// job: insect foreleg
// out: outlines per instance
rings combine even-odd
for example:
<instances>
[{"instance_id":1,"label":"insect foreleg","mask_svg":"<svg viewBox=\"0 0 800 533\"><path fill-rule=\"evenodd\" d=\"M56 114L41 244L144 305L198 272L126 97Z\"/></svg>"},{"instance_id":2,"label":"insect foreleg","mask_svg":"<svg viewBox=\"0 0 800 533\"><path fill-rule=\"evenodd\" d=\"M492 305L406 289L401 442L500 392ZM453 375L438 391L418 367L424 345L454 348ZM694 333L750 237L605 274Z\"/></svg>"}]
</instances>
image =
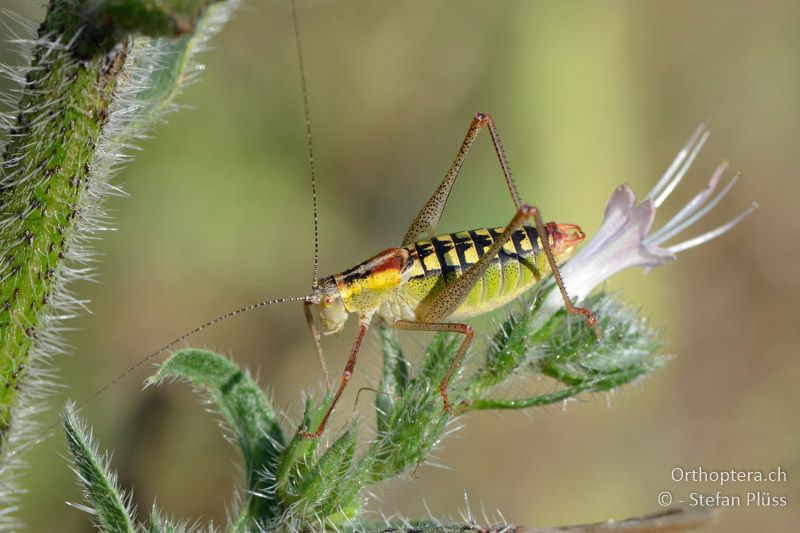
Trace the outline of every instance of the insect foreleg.
<instances>
[{"instance_id":1,"label":"insect foreleg","mask_svg":"<svg viewBox=\"0 0 800 533\"><path fill-rule=\"evenodd\" d=\"M369 326L371 316L366 317L362 317L359 326L351 351L342 374L339 386L331 403L321 421L317 429L312 433L308 432L303 434L303 438L315 438L320 436L324 431L327 422L347 384L351 378L357 360L357 356L363 340Z\"/></svg>"},{"instance_id":2,"label":"insect foreleg","mask_svg":"<svg viewBox=\"0 0 800 533\"><path fill-rule=\"evenodd\" d=\"M325 388L326 392L330 392L332 385L323 352L320 340L320 335L312 313L311 308L314 304L310 301L304 301L304 311L306 322L316 350L321 370L323 375Z\"/></svg>"},{"instance_id":3,"label":"insect foreleg","mask_svg":"<svg viewBox=\"0 0 800 533\"><path fill-rule=\"evenodd\" d=\"M452 376L457 369L467 349L473 338L473 331L472 327L466 324L459 323L407 321L401 320L392 324L393 327L406 330L428 331L455 332L460 333L464 335L464 339L456 354L452 360L445 376L439 386L439 391L443 399L445 411L451 412L451 406L447 394L447 387Z\"/></svg>"},{"instance_id":4,"label":"insect foreleg","mask_svg":"<svg viewBox=\"0 0 800 533\"><path fill-rule=\"evenodd\" d=\"M511 196L516 208L520 208L522 204L511 175L509 166L496 128L492 116L487 113L476 113L472 120L467 133L454 161L443 180L423 207L413 220L405 235L402 245L407 246L418 240L432 235L441 217L451 190L465 159L475 139L482 128L487 126L496 152Z\"/></svg>"}]
</instances>

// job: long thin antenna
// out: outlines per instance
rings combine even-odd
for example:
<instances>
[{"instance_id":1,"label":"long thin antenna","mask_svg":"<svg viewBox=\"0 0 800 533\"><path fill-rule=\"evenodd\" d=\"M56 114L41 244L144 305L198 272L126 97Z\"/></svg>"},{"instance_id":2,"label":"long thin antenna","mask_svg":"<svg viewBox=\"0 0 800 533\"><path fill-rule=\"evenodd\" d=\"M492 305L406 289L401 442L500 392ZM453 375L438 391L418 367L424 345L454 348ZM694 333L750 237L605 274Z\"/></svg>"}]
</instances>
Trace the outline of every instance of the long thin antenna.
<instances>
[{"instance_id":1,"label":"long thin antenna","mask_svg":"<svg viewBox=\"0 0 800 533\"><path fill-rule=\"evenodd\" d=\"M314 266L312 282L312 290L316 290L318 286L319 242L318 219L318 212L316 186L315 166L313 152L311 125L310 114L308 100L308 95L302 50L301 39L296 4L296 0L291 0L295 39L299 66L301 87L302 91L304 113L306 136L306 141L310 172L312 193L314 236Z\"/></svg>"},{"instance_id":2,"label":"long thin antenna","mask_svg":"<svg viewBox=\"0 0 800 533\"><path fill-rule=\"evenodd\" d=\"M181 342L203 330L227 319L243 313L273 304L302 301L308 300L309 296L299 296L297 297L286 297L263 301L251 304L220 315L198 326L176 338L133 364L113 379L109 381L76 404L78 408L82 408L97 397L104 393L133 372L142 366ZM55 422L36 438L27 442L17 449L10 452L7 458L12 458L21 453L44 441L60 424Z\"/></svg>"},{"instance_id":3,"label":"long thin antenna","mask_svg":"<svg viewBox=\"0 0 800 533\"><path fill-rule=\"evenodd\" d=\"M112 387L140 367L181 342L205 329L223 321L243 313L274 304L308 300L308 296L300 296L298 297L287 297L257 302L220 315L198 326L176 338L137 362L133 364L120 374L77 404L79 408L86 404Z\"/></svg>"}]
</instances>

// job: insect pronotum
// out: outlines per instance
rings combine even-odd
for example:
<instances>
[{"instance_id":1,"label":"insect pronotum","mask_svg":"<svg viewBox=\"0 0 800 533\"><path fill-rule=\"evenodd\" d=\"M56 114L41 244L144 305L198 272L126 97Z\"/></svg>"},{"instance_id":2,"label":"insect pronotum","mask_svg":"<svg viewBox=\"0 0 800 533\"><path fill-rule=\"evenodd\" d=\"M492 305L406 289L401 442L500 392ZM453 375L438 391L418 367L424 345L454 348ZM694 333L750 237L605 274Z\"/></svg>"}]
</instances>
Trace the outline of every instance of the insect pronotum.
<instances>
[{"instance_id":1,"label":"insect pronotum","mask_svg":"<svg viewBox=\"0 0 800 533\"><path fill-rule=\"evenodd\" d=\"M440 184L410 223L400 246L387 249L349 269L320 279L318 275L319 249L316 184L307 89L296 4L292 1L292 12L302 93L312 194L314 230L314 264L311 294L263 301L221 315L187 332L140 360L79 403L84 406L141 366L193 335L219 322L248 311L278 303L303 301L305 316L328 391L333 390L325 362L314 310L325 335L342 331L349 314L358 315L359 325L348 358L329 407L316 430L304 434L308 439L320 436L352 375L363 339L373 319L377 318L398 329L407 330L453 332L463 335L463 340L439 387L445 409L452 410L446 389L473 338L473 329L462 320L499 308L516 299L551 273L569 313L583 315L599 337L596 318L592 312L571 303L558 269L558 263L570 257L585 236L578 225L543 221L538 208L523 202L517 191L494 120L489 113L475 113L454 160ZM468 152L479 133L484 128L488 129L515 211L507 226L495 228L484 228L439 235L434 234L452 188Z\"/></svg>"}]
</instances>

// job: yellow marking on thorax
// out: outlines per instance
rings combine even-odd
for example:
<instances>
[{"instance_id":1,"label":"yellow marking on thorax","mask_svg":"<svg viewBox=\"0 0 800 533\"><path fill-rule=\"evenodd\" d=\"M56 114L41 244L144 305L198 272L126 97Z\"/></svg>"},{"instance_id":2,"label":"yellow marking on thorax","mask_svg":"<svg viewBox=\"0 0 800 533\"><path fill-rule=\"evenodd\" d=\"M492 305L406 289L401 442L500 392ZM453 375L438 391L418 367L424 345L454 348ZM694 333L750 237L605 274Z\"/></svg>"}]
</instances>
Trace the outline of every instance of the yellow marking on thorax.
<instances>
[{"instance_id":1,"label":"yellow marking on thorax","mask_svg":"<svg viewBox=\"0 0 800 533\"><path fill-rule=\"evenodd\" d=\"M372 273L361 279L345 282L342 278L337 279L337 283L340 293L343 298L350 297L355 297L364 292L381 292L387 290L392 290L399 286L401 281L401 277L399 271L395 270L389 270L377 273Z\"/></svg>"},{"instance_id":2,"label":"yellow marking on thorax","mask_svg":"<svg viewBox=\"0 0 800 533\"><path fill-rule=\"evenodd\" d=\"M388 269L383 271L370 273L363 278L346 281L344 277L339 275L335 277L341 298L348 312L361 312L375 310L389 297L395 292L402 282L400 272L396 269Z\"/></svg>"}]
</instances>

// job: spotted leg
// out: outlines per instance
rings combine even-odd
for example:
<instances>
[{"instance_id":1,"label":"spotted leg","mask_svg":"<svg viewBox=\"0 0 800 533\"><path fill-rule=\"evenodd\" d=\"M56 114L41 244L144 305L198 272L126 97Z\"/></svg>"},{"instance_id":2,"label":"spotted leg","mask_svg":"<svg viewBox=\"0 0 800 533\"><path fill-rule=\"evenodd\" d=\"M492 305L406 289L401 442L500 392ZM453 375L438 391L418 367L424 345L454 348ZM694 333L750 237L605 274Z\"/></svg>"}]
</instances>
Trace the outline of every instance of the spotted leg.
<instances>
[{"instance_id":1,"label":"spotted leg","mask_svg":"<svg viewBox=\"0 0 800 533\"><path fill-rule=\"evenodd\" d=\"M489 132L513 202L516 208L520 208L522 204L511 174L500 138L491 115L487 113L476 113L473 118L460 148L454 161L440 184L419 212L412 221L405 235L402 245L406 246L418 240L432 236L445 208L450 192L469 151L478 134L483 127L487 127Z\"/></svg>"}]
</instances>

